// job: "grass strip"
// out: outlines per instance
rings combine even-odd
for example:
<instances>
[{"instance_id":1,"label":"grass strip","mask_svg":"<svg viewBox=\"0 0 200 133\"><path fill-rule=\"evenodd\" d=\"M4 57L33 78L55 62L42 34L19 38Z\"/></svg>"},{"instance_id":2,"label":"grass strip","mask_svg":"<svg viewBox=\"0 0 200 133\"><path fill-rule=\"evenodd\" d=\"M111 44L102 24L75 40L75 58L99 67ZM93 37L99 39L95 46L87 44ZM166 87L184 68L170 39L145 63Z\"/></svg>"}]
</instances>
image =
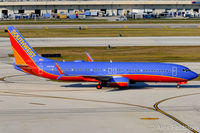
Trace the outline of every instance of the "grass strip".
<instances>
[{"instance_id":1,"label":"grass strip","mask_svg":"<svg viewBox=\"0 0 200 133\"><path fill-rule=\"evenodd\" d=\"M64 60L66 61L83 60L87 61L87 58L84 51L88 51L91 55L95 61L110 61L110 59L113 61L142 62L199 62L200 60L200 56L199 52L200 50L200 46L149 46L122 46L118 47L111 47L111 49L107 49L107 47L35 47L34 49L40 54L50 54L48 53L54 54L59 53L63 56L60 58L51 58L60 61Z\"/></svg>"},{"instance_id":2,"label":"grass strip","mask_svg":"<svg viewBox=\"0 0 200 133\"><path fill-rule=\"evenodd\" d=\"M200 19L128 19L128 21L109 21L104 18L100 19L58 19L40 20L6 20L0 21L0 24L3 25L8 25L12 24L18 25L43 24L63 24L200 24Z\"/></svg>"},{"instance_id":3,"label":"grass strip","mask_svg":"<svg viewBox=\"0 0 200 133\"><path fill-rule=\"evenodd\" d=\"M122 36L123 37L129 37L156 36L200 36L200 28L105 28L99 28L95 29L91 28L92 29L89 28L84 30L74 29L18 29L24 37L29 38L33 38L52 37L119 37L120 33ZM8 37L8 35L4 30L0 30L0 37Z\"/></svg>"}]
</instances>

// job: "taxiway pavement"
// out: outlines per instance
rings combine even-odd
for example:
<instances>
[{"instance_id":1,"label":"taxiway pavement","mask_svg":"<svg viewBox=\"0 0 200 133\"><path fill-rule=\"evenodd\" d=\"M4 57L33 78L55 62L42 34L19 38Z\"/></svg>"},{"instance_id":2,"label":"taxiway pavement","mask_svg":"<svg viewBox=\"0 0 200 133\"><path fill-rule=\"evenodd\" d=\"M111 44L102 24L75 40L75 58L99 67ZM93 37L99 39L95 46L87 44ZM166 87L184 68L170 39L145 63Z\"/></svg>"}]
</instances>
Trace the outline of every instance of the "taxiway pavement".
<instances>
[{"instance_id":1,"label":"taxiway pavement","mask_svg":"<svg viewBox=\"0 0 200 133\"><path fill-rule=\"evenodd\" d=\"M200 37L193 37L183 36L181 37L84 37L56 38L26 38L26 39L33 47L40 46L38 47L59 46L106 46L109 44L112 46L200 46ZM10 44L9 39L9 38L0 37L0 48L3 44L3 46Z\"/></svg>"}]
</instances>

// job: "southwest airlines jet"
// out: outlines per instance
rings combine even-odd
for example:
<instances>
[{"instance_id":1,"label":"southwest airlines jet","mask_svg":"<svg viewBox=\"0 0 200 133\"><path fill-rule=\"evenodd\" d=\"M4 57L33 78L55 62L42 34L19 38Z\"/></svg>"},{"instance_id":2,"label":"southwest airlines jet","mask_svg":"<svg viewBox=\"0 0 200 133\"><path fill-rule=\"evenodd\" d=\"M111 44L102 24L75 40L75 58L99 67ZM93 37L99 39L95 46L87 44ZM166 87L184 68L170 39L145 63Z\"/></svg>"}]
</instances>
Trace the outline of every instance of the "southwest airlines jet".
<instances>
[{"instance_id":1,"label":"southwest airlines jet","mask_svg":"<svg viewBox=\"0 0 200 133\"><path fill-rule=\"evenodd\" d=\"M14 26L8 26L7 28L15 59L14 67L18 70L25 72L25 73L34 75L54 80L74 81L97 82L96 88L100 89L105 86L112 87L127 87L131 84L138 82L172 82L177 83L178 88L181 84L185 84L188 81L198 77L198 74L197 74L186 67L181 65L165 63L153 63L131 62L95 62L87 52L87 56L89 61L87 62L79 60L71 62L57 61L42 57L36 53L33 49L17 30Z\"/></svg>"}]
</instances>

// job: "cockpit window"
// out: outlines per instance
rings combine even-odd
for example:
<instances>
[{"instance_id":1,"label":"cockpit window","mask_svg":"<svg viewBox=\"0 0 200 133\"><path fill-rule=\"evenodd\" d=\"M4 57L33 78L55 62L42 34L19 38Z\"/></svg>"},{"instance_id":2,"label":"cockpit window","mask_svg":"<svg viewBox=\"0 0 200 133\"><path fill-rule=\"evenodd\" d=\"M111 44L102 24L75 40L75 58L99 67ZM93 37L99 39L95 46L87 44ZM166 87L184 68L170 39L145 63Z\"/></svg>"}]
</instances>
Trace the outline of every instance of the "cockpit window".
<instances>
[{"instance_id":1,"label":"cockpit window","mask_svg":"<svg viewBox=\"0 0 200 133\"><path fill-rule=\"evenodd\" d=\"M186 72L190 71L190 69L182 69L182 71Z\"/></svg>"}]
</instances>

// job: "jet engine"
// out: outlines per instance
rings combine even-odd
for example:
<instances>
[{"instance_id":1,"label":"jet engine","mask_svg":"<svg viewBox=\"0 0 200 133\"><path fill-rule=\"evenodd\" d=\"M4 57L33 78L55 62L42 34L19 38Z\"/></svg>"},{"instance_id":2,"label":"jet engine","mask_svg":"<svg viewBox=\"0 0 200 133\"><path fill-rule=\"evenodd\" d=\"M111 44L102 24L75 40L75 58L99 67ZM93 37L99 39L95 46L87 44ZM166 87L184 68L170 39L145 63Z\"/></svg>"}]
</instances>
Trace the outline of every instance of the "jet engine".
<instances>
[{"instance_id":1,"label":"jet engine","mask_svg":"<svg viewBox=\"0 0 200 133\"><path fill-rule=\"evenodd\" d=\"M111 78L108 83L109 86L112 87L129 87L129 79L125 77L118 76L114 76L116 77Z\"/></svg>"}]
</instances>

